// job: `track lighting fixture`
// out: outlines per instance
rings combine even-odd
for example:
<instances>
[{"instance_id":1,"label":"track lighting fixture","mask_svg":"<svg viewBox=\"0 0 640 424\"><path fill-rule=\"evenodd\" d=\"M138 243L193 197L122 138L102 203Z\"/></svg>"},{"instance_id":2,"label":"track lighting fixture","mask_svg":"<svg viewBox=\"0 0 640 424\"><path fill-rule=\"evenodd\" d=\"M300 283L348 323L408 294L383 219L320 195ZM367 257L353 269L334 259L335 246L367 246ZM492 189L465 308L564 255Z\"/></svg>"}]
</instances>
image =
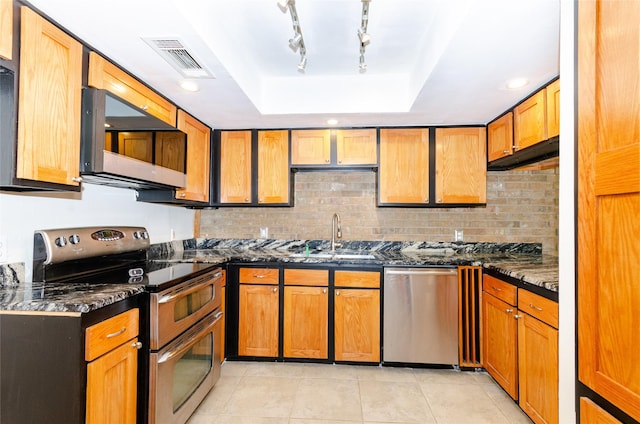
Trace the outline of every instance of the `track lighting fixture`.
<instances>
[{"instance_id":1,"label":"track lighting fixture","mask_svg":"<svg viewBox=\"0 0 640 424\"><path fill-rule=\"evenodd\" d=\"M298 65L298 70L303 73L307 64L306 50L295 5L295 0L278 0L277 5L284 14L288 10L291 16L294 32L294 36L289 41L289 46L293 52L300 51L301 59Z\"/></svg>"},{"instance_id":2,"label":"track lighting fixture","mask_svg":"<svg viewBox=\"0 0 640 424\"><path fill-rule=\"evenodd\" d=\"M359 38L360 44L359 71L361 73L366 73L366 66L364 54L365 54L365 47L370 44L371 38L367 30L368 24L369 6L370 0L362 0L362 10L361 23L360 27L357 32Z\"/></svg>"}]
</instances>

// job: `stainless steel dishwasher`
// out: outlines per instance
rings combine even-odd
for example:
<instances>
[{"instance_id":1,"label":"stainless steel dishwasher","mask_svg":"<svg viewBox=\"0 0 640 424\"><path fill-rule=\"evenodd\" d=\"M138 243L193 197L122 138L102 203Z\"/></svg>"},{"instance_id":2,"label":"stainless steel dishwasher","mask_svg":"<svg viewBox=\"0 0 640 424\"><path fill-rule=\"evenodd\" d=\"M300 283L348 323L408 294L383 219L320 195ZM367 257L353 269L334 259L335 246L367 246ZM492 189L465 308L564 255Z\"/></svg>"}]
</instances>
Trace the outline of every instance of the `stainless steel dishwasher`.
<instances>
[{"instance_id":1,"label":"stainless steel dishwasher","mask_svg":"<svg viewBox=\"0 0 640 424\"><path fill-rule=\"evenodd\" d=\"M383 362L458 365L458 284L456 268L385 268L384 275L383 330Z\"/></svg>"}]
</instances>

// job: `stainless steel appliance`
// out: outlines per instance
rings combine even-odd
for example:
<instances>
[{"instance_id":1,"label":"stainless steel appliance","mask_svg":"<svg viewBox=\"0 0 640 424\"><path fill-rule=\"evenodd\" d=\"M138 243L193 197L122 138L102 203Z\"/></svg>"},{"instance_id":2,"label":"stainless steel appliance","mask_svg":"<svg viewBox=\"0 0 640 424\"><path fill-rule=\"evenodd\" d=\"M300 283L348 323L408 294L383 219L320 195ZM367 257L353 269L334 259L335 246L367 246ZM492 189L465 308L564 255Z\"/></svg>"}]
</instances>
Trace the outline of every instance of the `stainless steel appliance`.
<instances>
[{"instance_id":1,"label":"stainless steel appliance","mask_svg":"<svg viewBox=\"0 0 640 424\"><path fill-rule=\"evenodd\" d=\"M83 107L82 122L81 160L80 170L84 180L114 186L138 189L165 189L186 186L186 163L187 135L183 132L104 90L86 87L83 91L82 103Z\"/></svg>"},{"instance_id":2,"label":"stainless steel appliance","mask_svg":"<svg viewBox=\"0 0 640 424\"><path fill-rule=\"evenodd\" d=\"M140 336L145 354L139 355L139 406L141 410L138 421L163 424L185 423L220 377L221 322L223 314L221 310L223 277L221 268L206 264L147 261L147 252L150 246L149 235L144 227L85 227L36 231L34 235L34 280L49 282L82 283L144 284L149 300L142 308Z\"/></svg>"},{"instance_id":3,"label":"stainless steel appliance","mask_svg":"<svg viewBox=\"0 0 640 424\"><path fill-rule=\"evenodd\" d=\"M430 364L458 365L458 295L457 268L385 268L384 275L383 330L383 362Z\"/></svg>"}]
</instances>

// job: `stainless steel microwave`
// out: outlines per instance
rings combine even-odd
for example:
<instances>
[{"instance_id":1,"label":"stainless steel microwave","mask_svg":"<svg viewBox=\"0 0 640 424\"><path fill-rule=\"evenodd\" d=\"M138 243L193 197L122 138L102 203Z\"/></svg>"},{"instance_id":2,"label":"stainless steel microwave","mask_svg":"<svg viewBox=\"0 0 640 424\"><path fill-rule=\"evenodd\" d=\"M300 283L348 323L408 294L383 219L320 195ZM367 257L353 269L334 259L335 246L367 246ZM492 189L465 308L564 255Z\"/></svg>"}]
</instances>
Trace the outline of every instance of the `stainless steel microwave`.
<instances>
[{"instance_id":1,"label":"stainless steel microwave","mask_svg":"<svg viewBox=\"0 0 640 424\"><path fill-rule=\"evenodd\" d=\"M82 130L80 171L84 181L120 187L139 189L152 188L171 189L185 186L186 180L187 134L181 131L107 91L93 88L84 88L82 96Z\"/></svg>"}]
</instances>

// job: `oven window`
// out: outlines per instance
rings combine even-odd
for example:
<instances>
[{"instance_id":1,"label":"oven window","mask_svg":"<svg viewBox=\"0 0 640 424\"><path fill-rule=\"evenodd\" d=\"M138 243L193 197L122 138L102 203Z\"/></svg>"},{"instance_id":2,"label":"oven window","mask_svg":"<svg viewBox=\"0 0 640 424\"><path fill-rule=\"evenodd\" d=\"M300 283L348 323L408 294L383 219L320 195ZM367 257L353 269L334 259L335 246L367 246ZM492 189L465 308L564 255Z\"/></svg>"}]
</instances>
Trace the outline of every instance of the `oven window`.
<instances>
[{"instance_id":1,"label":"oven window","mask_svg":"<svg viewBox=\"0 0 640 424\"><path fill-rule=\"evenodd\" d=\"M208 285L197 291L192 293L191 293L175 301L174 306L174 322L177 322L193 314L213 300L214 296L214 285Z\"/></svg>"},{"instance_id":2,"label":"oven window","mask_svg":"<svg viewBox=\"0 0 640 424\"><path fill-rule=\"evenodd\" d=\"M213 366L213 333L209 332L186 352L182 356L175 365L173 379L174 383L173 388L173 412L177 411L191 396L211 371Z\"/></svg>"}]
</instances>

